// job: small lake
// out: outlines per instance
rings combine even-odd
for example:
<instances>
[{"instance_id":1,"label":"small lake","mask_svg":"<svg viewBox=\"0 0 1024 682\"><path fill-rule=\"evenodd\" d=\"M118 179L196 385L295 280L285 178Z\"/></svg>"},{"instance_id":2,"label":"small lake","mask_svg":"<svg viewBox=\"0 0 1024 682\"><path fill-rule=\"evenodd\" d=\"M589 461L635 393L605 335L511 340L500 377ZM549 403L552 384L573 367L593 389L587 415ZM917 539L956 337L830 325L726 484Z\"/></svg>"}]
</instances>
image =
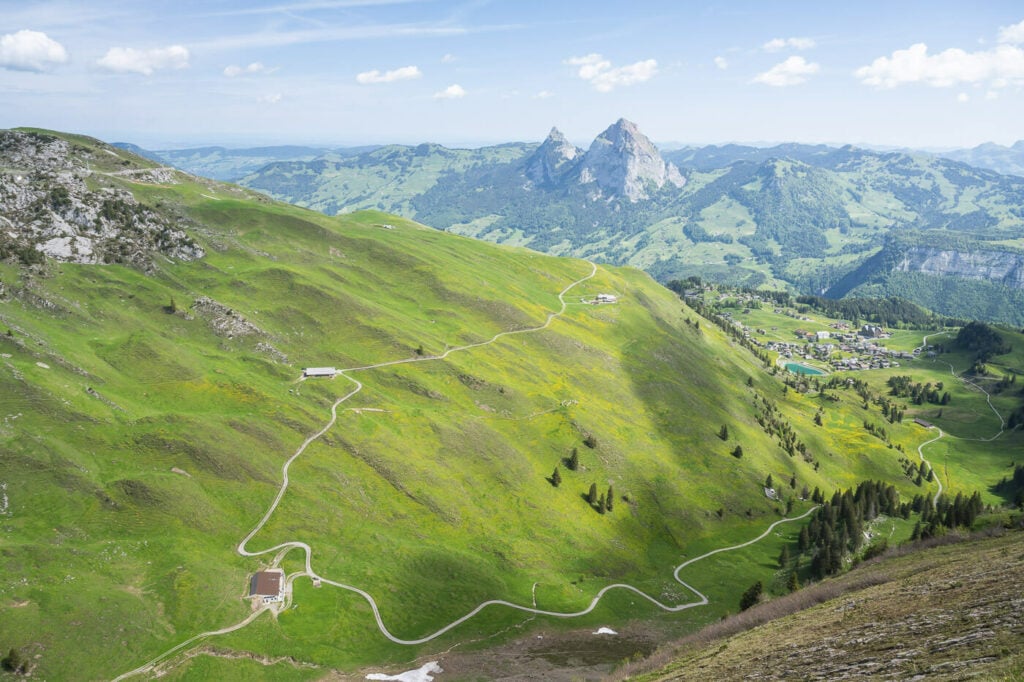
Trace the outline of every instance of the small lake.
<instances>
[{"instance_id":1,"label":"small lake","mask_svg":"<svg viewBox=\"0 0 1024 682\"><path fill-rule=\"evenodd\" d=\"M813 376L826 374L823 371L804 365L796 363L786 363L785 368L789 371L797 374Z\"/></svg>"}]
</instances>

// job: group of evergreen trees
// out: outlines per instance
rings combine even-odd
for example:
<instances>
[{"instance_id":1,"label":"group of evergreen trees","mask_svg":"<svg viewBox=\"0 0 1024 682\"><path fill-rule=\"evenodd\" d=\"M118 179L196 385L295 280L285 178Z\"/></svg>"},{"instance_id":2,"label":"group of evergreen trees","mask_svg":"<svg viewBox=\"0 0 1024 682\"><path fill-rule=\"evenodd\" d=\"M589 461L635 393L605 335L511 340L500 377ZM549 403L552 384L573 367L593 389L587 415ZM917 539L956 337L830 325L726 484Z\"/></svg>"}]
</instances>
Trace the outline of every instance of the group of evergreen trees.
<instances>
[{"instance_id":1,"label":"group of evergreen trees","mask_svg":"<svg viewBox=\"0 0 1024 682\"><path fill-rule=\"evenodd\" d=\"M1024 508L1024 465L1016 465L1013 475L1009 478L1005 477L995 486L995 491L1000 494L1011 500L1013 504L1019 508Z\"/></svg>"},{"instance_id":2,"label":"group of evergreen trees","mask_svg":"<svg viewBox=\"0 0 1024 682\"><path fill-rule=\"evenodd\" d=\"M912 377L905 375L894 375L887 380L887 384L890 388L892 396L910 398L913 403L917 405L928 403L942 405L949 404L951 398L949 392L940 393L944 387L944 382L938 382L934 385L929 382L924 384L913 382Z\"/></svg>"},{"instance_id":3,"label":"group of evergreen trees","mask_svg":"<svg viewBox=\"0 0 1024 682\"><path fill-rule=\"evenodd\" d=\"M754 404L756 412L756 420L769 437L777 438L780 447L792 457L799 452L805 461L809 463L813 462L813 456L809 453L805 444L797 436L792 424L782 416L774 402L767 398L757 395L754 400Z\"/></svg>"},{"instance_id":4,"label":"group of evergreen trees","mask_svg":"<svg viewBox=\"0 0 1024 682\"><path fill-rule=\"evenodd\" d=\"M603 515L614 510L614 487L610 484L606 493L598 494L597 483L592 483L585 497L588 503L597 511ZM580 460L578 448L574 447L569 457L565 458L563 462L569 471L578 471L580 467ZM557 464L548 480L554 488L560 487L563 479L559 468ZM593 444L588 447L596 447L597 443L596 439L589 434L583 442L587 443L587 439L593 439Z\"/></svg>"},{"instance_id":5,"label":"group of evergreen trees","mask_svg":"<svg viewBox=\"0 0 1024 682\"><path fill-rule=\"evenodd\" d=\"M944 494L939 497L937 504L933 504L932 497L917 495L911 503L912 510L920 512L921 517L915 526L911 539L926 539L941 534L944 530L961 527L970 528L984 508L979 491L968 497L958 492L952 500Z\"/></svg>"},{"instance_id":6,"label":"group of evergreen trees","mask_svg":"<svg viewBox=\"0 0 1024 682\"><path fill-rule=\"evenodd\" d=\"M995 329L983 322L974 321L965 325L959 330L954 343L957 347L975 352L977 360L982 363L987 362L993 357L1011 352L1012 348L998 333Z\"/></svg>"},{"instance_id":7,"label":"group of evergreen trees","mask_svg":"<svg viewBox=\"0 0 1024 682\"><path fill-rule=\"evenodd\" d=\"M817 579L836 573L842 568L844 556L848 553L855 553L864 545L864 525L881 514L897 515L902 512L896 487L877 481L867 481L859 484L855 490L837 491L827 503L823 502L813 515L811 521L801 529L798 544L801 553L812 553L810 575ZM815 496L821 495L816 489Z\"/></svg>"}]
</instances>

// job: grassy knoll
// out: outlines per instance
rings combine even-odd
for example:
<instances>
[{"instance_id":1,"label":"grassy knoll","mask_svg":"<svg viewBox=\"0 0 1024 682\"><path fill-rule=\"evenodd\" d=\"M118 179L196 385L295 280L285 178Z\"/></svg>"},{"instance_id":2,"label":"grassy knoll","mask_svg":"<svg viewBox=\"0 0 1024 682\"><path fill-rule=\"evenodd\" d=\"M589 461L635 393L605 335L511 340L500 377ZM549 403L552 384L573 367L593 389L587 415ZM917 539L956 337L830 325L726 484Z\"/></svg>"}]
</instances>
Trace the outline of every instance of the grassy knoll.
<instances>
[{"instance_id":1,"label":"grassy knoll","mask_svg":"<svg viewBox=\"0 0 1024 682\"><path fill-rule=\"evenodd\" d=\"M275 557L241 558L234 550L278 492L283 461L327 422L330 404L355 387L346 377L298 382L302 367L330 365L346 368L439 355L452 347L484 342L500 332L538 327L560 306L557 293L592 270L588 263L484 244L372 211L334 218L275 203L230 186L180 177L175 185L140 184L122 176L92 175L91 182L129 189L148 205L177 216L208 255L186 264L155 258L147 272L118 265L47 264L35 270L0 269L5 294L0 306L0 479L10 503L0 518L0 648L16 647L32 655L39 675L63 679L108 678L132 668L194 635L237 623L248 615L247 577ZM671 576L683 559L759 536L804 485L829 492L871 477L895 482L904 496L920 490L904 476L899 451L864 430L860 398L844 390L833 400L783 387L751 354L638 270L603 267L567 296L567 310L542 332L511 336L451 356L351 373L365 388L342 405L337 422L291 468L291 487L250 550L298 540L311 544L316 572L373 593L388 627L399 637L419 639L491 598L562 611L579 611L607 584L628 581L669 604L694 599ZM361 596L298 579L291 609L204 644L245 656L203 655L168 663L178 677L306 676L309 670L405 661L470 640L495 637L529 617L497 607L427 645L405 648L383 638ZM682 577L712 598L711 605L668 617L628 593L615 593L575 626L643 618L690 629L733 610L738 592L758 579L778 590L774 558L799 529L794 524L744 551L717 556ZM766 397L807 445L808 456L790 456L756 420ZM614 489L614 509L603 515L583 499L591 484ZM912 425L892 425L892 438L912 457L921 437ZM762 490L768 473L778 480L783 499L770 501ZM597 293L615 293L619 303L596 306L578 302ZM994 484L994 467L966 480ZM82 138L83 154L105 155L97 144ZM544 627L569 627L565 620L536 618ZM295 551L282 564L290 573L300 567ZM547 478L558 465L563 483L556 489ZM580 455L578 471L565 466L574 448ZM821 427L812 420L819 406L826 416Z\"/></svg>"}]
</instances>

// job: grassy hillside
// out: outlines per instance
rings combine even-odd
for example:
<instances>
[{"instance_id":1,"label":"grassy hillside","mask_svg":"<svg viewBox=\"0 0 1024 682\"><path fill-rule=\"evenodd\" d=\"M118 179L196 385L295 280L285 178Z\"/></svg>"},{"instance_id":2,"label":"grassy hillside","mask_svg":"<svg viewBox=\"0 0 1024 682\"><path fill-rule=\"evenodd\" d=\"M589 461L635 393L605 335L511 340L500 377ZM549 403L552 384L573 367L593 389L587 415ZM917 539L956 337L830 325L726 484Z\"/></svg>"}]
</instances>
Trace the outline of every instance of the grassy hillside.
<instances>
[{"instance_id":1,"label":"grassy hillside","mask_svg":"<svg viewBox=\"0 0 1024 682\"><path fill-rule=\"evenodd\" d=\"M16 648L31 657L38 676L61 679L109 679L200 633L234 625L251 613L244 596L251 572L277 561L290 573L302 569L300 553L243 558L234 549L262 516L279 490L282 464L329 420L331 404L362 382L364 389L340 406L338 421L296 461L282 505L248 547L256 551L294 540L310 544L317 573L372 593L388 628L400 638L422 638L491 598L558 611L580 611L607 584L626 581L671 605L697 600L671 577L683 559L761 535L803 485L830 490L868 477L892 481L908 496L920 490L905 476L895 451L863 429L859 397L847 395L827 406L827 427L812 424L819 398L785 389L756 359L641 271L603 267L566 294L567 309L545 329L432 359L453 347L485 342L501 332L539 327L560 307L559 292L592 272L591 264L473 241L372 211L336 218L265 200L238 188L176 176L158 184L90 165L103 158L118 168L139 163L132 155L86 138L70 137L89 186L126 188L145 206L177 217L207 255L190 263L154 256L147 268L59 263L0 266L0 480L6 500L0 520L0 649ZM299 579L289 610L212 641L228 650L295 659L321 670L401 661L502 632L524 615L497 606L425 646L403 647L381 637L366 602L358 595ZM581 624L648 618L668 631L686 631L731 610L737 590L773 575L772 559L799 529L793 524L740 552L718 555L688 577L712 602L672 617L624 592L611 592ZM771 398L809 447L810 457L791 457L757 424L756 400ZM329 379L298 381L303 366L355 367L418 359ZM590 485L614 489L614 511L601 515L583 499ZM767 474L798 484L778 502L767 499L761 486ZM923 440L913 426L893 425L892 435L909 450ZM224 665L196 658L190 677L203 678ZM988 469L961 483L953 469L952 487L988 481ZM615 293L615 305L585 304L599 293ZM575 448L581 463L576 472L564 465ZM547 479L558 465L563 479L557 489ZM240 661L233 674L243 677L252 665ZM561 627L562 621L539 617L533 622Z\"/></svg>"},{"instance_id":2,"label":"grassy hillside","mask_svg":"<svg viewBox=\"0 0 1024 682\"><path fill-rule=\"evenodd\" d=\"M802 606L806 609L733 636L727 634L744 626L728 621L657 655L652 661L621 672L636 680L738 679L768 673L772 679L855 677L920 677L939 680L972 678L1012 680L1024 675L1024 659L1020 653L1024 637L1019 626L1019 584L1024 575L1024 535L1018 532L1003 537L937 547L867 565L847 575L750 611L739 618L754 624ZM654 660L676 659L655 672L642 673Z\"/></svg>"}]
</instances>

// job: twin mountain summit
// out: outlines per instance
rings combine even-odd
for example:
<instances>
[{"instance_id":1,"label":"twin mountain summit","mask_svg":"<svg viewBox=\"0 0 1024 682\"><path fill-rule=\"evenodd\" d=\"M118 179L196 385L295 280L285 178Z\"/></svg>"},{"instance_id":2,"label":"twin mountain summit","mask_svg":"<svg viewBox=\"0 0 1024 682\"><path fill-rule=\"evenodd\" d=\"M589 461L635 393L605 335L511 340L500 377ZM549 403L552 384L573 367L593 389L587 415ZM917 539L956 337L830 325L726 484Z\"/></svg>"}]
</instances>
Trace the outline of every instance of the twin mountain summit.
<instances>
[{"instance_id":1,"label":"twin mountain summit","mask_svg":"<svg viewBox=\"0 0 1024 682\"><path fill-rule=\"evenodd\" d=\"M332 215L370 208L399 214L439 229L556 254L640 267L663 282L690 277L749 286L792 286L803 293L836 297L903 297L943 315L1024 324L1024 254L1012 241L1024 235L1024 176L1024 142L1008 148L992 145L947 153L948 158L916 151L875 151L849 146L786 144L765 148L737 145L686 147L663 153L631 122L620 118L582 150L554 128L542 143L511 143L475 149L453 149L434 144L349 148L273 147L233 150L218 147L151 152L124 145L158 160L204 176L231 180L286 201Z\"/></svg>"}]
</instances>

